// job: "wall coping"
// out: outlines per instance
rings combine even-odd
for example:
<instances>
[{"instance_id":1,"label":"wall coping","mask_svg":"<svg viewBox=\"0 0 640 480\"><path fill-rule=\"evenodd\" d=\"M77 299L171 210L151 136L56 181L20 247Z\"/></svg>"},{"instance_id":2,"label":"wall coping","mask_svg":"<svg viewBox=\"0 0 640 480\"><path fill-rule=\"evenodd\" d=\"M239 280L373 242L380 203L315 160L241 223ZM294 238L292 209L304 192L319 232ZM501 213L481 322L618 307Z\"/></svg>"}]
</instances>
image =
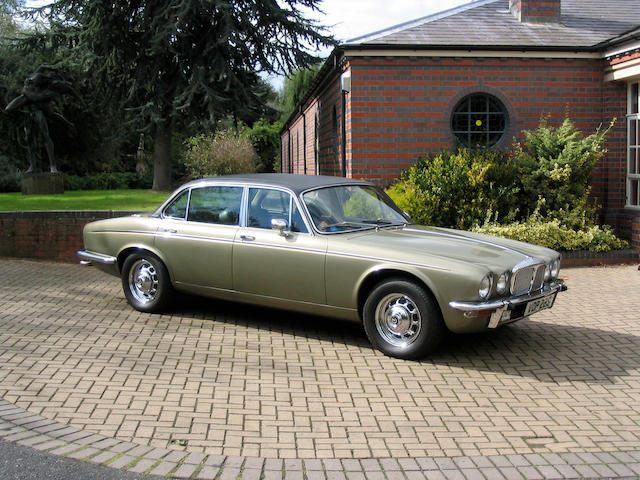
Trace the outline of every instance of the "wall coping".
<instances>
[{"instance_id":1,"label":"wall coping","mask_svg":"<svg viewBox=\"0 0 640 480\"><path fill-rule=\"evenodd\" d=\"M103 218L109 218L125 216L136 214L145 213L140 211L118 210L51 210L43 211L36 210L32 211L0 211L0 219L31 219L38 218L42 219L55 218L68 218L73 219L94 218L98 217Z\"/></svg>"}]
</instances>

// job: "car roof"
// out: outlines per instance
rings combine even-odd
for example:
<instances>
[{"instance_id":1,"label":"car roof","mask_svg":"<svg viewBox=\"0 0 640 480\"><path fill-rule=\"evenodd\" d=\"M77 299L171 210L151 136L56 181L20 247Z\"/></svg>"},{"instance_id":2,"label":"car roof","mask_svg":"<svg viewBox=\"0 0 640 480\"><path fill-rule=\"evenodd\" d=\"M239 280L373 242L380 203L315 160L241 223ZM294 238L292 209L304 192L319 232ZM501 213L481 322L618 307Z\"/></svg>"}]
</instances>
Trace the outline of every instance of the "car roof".
<instances>
[{"instance_id":1,"label":"car roof","mask_svg":"<svg viewBox=\"0 0 640 480\"><path fill-rule=\"evenodd\" d=\"M369 185L370 183L362 180L350 179L342 177L313 175L272 173L260 173L256 174L248 174L230 175L206 178L188 183L180 188L195 186L200 184L219 183L230 183L247 184L263 186L271 186L287 188L292 191L297 195L309 189L348 184L355 185Z\"/></svg>"}]
</instances>

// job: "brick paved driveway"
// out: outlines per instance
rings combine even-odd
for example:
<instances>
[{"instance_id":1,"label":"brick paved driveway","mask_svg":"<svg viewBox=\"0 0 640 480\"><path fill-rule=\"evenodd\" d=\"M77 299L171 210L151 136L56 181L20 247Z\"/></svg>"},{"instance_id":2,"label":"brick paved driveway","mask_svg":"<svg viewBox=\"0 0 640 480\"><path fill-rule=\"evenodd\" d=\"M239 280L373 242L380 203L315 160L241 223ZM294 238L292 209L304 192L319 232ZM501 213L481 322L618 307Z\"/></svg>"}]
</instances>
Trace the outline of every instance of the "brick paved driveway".
<instances>
[{"instance_id":1,"label":"brick paved driveway","mask_svg":"<svg viewBox=\"0 0 640 480\"><path fill-rule=\"evenodd\" d=\"M371 348L358 325L189 297L182 298L169 315L138 314L125 303L118 279L81 266L0 259L0 398L40 416L115 439L155 447L181 449L211 455L232 455L278 459L451 457L548 453L640 451L640 273L635 266L563 270L570 290L559 297L553 310L491 333L450 338L439 353L419 363L390 359Z\"/></svg>"}]
</instances>

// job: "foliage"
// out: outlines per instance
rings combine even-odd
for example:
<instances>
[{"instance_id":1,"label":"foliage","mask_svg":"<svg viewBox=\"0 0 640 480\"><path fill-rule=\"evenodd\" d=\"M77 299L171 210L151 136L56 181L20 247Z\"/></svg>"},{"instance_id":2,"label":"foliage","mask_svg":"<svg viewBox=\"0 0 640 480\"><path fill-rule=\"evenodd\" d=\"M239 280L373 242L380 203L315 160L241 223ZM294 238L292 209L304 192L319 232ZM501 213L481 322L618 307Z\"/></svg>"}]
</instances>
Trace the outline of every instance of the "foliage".
<instances>
[{"instance_id":1,"label":"foliage","mask_svg":"<svg viewBox=\"0 0 640 480\"><path fill-rule=\"evenodd\" d=\"M388 192L400 207L409 212L415 222L466 229L472 227L477 231L512 238L565 250L586 249L598 251L624 247L627 243L617 239L609 227L598 227L595 220L595 206L590 204L590 184L593 168L606 151L604 147L608 130L597 129L595 133L585 136L568 118L558 127L551 126L546 119L542 119L537 129L524 132L524 144L514 144L512 150L503 154L495 151L459 149L456 153L445 152L422 158L404 174L399 182L389 188Z\"/></svg>"},{"instance_id":2,"label":"foliage","mask_svg":"<svg viewBox=\"0 0 640 480\"><path fill-rule=\"evenodd\" d=\"M39 11L50 23L53 32L63 32L81 53L87 70L94 71L101 79L102 91L126 99L132 111L149 125L154 133L154 188L167 188L171 182L171 136L175 127L193 120L208 119L212 125L229 113L237 120L245 110L264 103L259 93L260 73L284 73L296 67L308 65L318 60L308 50L333 44L334 40L314 21L304 17L302 9L318 10L319 0L285 0L281 2L266 0L215 0L207 2L194 2L190 0L143 0L136 2L105 2L101 0L57 0Z\"/></svg>"},{"instance_id":3,"label":"foliage","mask_svg":"<svg viewBox=\"0 0 640 480\"><path fill-rule=\"evenodd\" d=\"M21 181L20 183L21 176L20 171L13 167L7 158L0 154L0 192L19 192L21 189Z\"/></svg>"},{"instance_id":4,"label":"foliage","mask_svg":"<svg viewBox=\"0 0 640 480\"><path fill-rule=\"evenodd\" d=\"M517 170L511 159L498 151L461 148L454 152L443 151L431 157L427 156L420 158L417 163L404 173L400 181L389 188L387 192L400 207L411 215L412 220L418 223L466 229L483 222L487 216L492 214L500 219L508 217L518 191L515 185Z\"/></svg>"},{"instance_id":5,"label":"foliage","mask_svg":"<svg viewBox=\"0 0 640 480\"><path fill-rule=\"evenodd\" d=\"M153 192L149 190L100 190L98 191L71 191L56 195L23 195L19 193L0 193L0 210L7 211L60 210L113 210L146 211L153 210L161 204L167 197L167 193Z\"/></svg>"},{"instance_id":6,"label":"foliage","mask_svg":"<svg viewBox=\"0 0 640 480\"><path fill-rule=\"evenodd\" d=\"M280 121L285 122L305 96L321 67L322 63L317 63L308 67L295 70L288 76L285 79L280 97L280 108L281 112Z\"/></svg>"},{"instance_id":7,"label":"foliage","mask_svg":"<svg viewBox=\"0 0 640 480\"><path fill-rule=\"evenodd\" d=\"M135 172L112 172L108 173L101 173L92 175L82 176L63 174L64 184L65 191L86 190L107 190L130 189L150 189L152 185L152 178L150 174L139 174Z\"/></svg>"},{"instance_id":8,"label":"foliage","mask_svg":"<svg viewBox=\"0 0 640 480\"><path fill-rule=\"evenodd\" d=\"M260 173L265 172L276 172L275 168L279 161L280 157L280 131L283 123L279 122L268 123L265 119L259 119L251 128L245 127L242 131L242 135L251 140L257 155L256 160L255 171Z\"/></svg>"},{"instance_id":9,"label":"foliage","mask_svg":"<svg viewBox=\"0 0 640 480\"><path fill-rule=\"evenodd\" d=\"M610 126L606 130L597 129L595 133L585 136L567 117L559 127L550 126L546 119L542 119L537 129L524 132L525 139L524 146L518 144L514 145L513 159L519 166L521 183L518 207L523 214L530 213L537 209L543 217L560 219L567 225L566 211L580 207L586 215L593 216L594 209L588 206L592 170L606 151L604 146ZM580 227L578 223L567 226ZM540 198L545 199L541 204Z\"/></svg>"},{"instance_id":10,"label":"foliage","mask_svg":"<svg viewBox=\"0 0 640 480\"><path fill-rule=\"evenodd\" d=\"M232 129L218 130L214 135L200 135L187 139L187 150L185 154L185 164L188 174L195 179L210 176L255 172L256 154L250 139L236 133Z\"/></svg>"},{"instance_id":11,"label":"foliage","mask_svg":"<svg viewBox=\"0 0 640 480\"><path fill-rule=\"evenodd\" d=\"M543 218L540 213L536 212L523 222L518 221L502 225L497 223L487 223L481 226L475 226L472 230L481 233L513 239L561 250L586 250L601 252L628 247L628 243L616 237L609 226L590 225L575 229L567 226L558 219Z\"/></svg>"}]
</instances>

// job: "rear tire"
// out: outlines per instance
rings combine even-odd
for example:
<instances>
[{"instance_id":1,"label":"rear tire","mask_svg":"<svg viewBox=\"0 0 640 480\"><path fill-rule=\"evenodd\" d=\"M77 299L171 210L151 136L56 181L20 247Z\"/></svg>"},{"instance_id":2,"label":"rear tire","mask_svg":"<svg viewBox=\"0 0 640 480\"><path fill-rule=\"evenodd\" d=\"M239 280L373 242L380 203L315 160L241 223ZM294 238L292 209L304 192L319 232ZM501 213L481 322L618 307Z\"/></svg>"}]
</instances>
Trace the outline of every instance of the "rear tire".
<instances>
[{"instance_id":1,"label":"rear tire","mask_svg":"<svg viewBox=\"0 0 640 480\"><path fill-rule=\"evenodd\" d=\"M150 313L163 311L168 305L173 294L173 290L168 272L163 262L154 255L148 252L139 252L128 256L123 265L121 277L124 294L129 304L138 311Z\"/></svg>"},{"instance_id":2,"label":"rear tire","mask_svg":"<svg viewBox=\"0 0 640 480\"><path fill-rule=\"evenodd\" d=\"M413 282L402 279L389 279L378 284L370 293L364 305L363 312L364 329L372 345L380 350L386 355L403 359L414 359L422 357L435 350L444 337L446 330L441 314L432 297L421 287Z\"/></svg>"}]
</instances>

